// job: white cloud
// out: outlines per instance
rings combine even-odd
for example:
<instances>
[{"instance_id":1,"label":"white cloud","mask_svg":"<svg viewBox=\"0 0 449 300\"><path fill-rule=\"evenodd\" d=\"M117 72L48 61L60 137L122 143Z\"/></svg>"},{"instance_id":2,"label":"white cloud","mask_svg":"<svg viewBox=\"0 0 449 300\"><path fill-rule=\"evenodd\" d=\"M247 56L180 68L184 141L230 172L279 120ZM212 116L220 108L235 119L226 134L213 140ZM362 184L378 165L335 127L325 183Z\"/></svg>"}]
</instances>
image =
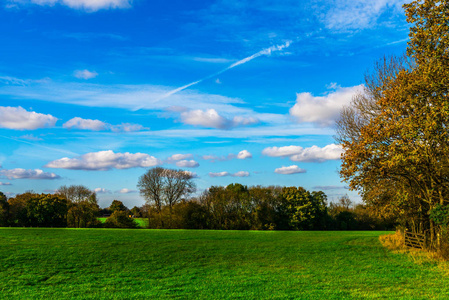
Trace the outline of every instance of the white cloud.
<instances>
[{"instance_id":1,"label":"white cloud","mask_svg":"<svg viewBox=\"0 0 449 300\"><path fill-rule=\"evenodd\" d=\"M0 186L8 186L13 185L11 183L7 182L0 182Z\"/></svg>"},{"instance_id":2,"label":"white cloud","mask_svg":"<svg viewBox=\"0 0 449 300\"><path fill-rule=\"evenodd\" d=\"M32 111L28 111L21 107L6 107L0 106L0 128L14 129L19 130L34 130L40 128L44 128L53 127L58 119L49 114L45 115L46 114L37 113Z\"/></svg>"},{"instance_id":3,"label":"white cloud","mask_svg":"<svg viewBox=\"0 0 449 300\"><path fill-rule=\"evenodd\" d=\"M194 168L199 167L199 163L194 160L181 160L176 162L176 166L180 167L181 168Z\"/></svg>"},{"instance_id":4,"label":"white cloud","mask_svg":"<svg viewBox=\"0 0 449 300\"><path fill-rule=\"evenodd\" d=\"M230 120L218 114L218 112L214 109L207 109L206 111L200 110L196 110L186 111L181 113L181 121L185 124L221 129L231 129L235 127L246 126L254 124L259 123L258 119L251 117L245 117L237 116Z\"/></svg>"},{"instance_id":5,"label":"white cloud","mask_svg":"<svg viewBox=\"0 0 449 300\"><path fill-rule=\"evenodd\" d=\"M107 194L111 193L111 191L104 188L95 188L94 191L95 193L100 194Z\"/></svg>"},{"instance_id":6,"label":"white cloud","mask_svg":"<svg viewBox=\"0 0 449 300\"><path fill-rule=\"evenodd\" d=\"M285 157L294 155L300 153L303 151L303 147L290 145L292 146L276 147L271 147L265 148L262 152L263 155L274 157Z\"/></svg>"},{"instance_id":7,"label":"white cloud","mask_svg":"<svg viewBox=\"0 0 449 300\"><path fill-rule=\"evenodd\" d=\"M200 125L200 126L216 128L223 129L229 128L229 120L219 115L216 110L212 109L208 109L207 111L197 110L189 111L181 113L181 119L183 123L191 125Z\"/></svg>"},{"instance_id":8,"label":"white cloud","mask_svg":"<svg viewBox=\"0 0 449 300\"><path fill-rule=\"evenodd\" d=\"M65 157L48 163L45 167L53 168L57 168L77 170L109 170L114 168L119 169L125 169L139 167L152 167L163 163L158 159L145 153L115 153L111 150L103 151L88 153L76 158L69 158Z\"/></svg>"},{"instance_id":9,"label":"white cloud","mask_svg":"<svg viewBox=\"0 0 449 300\"><path fill-rule=\"evenodd\" d=\"M304 148L300 146L271 147L265 148L262 152L262 154L273 157L289 157L291 161L304 162L322 162L330 160L336 160L340 159L343 151L341 146L335 144L331 144L321 148L315 145L308 148Z\"/></svg>"},{"instance_id":10,"label":"white cloud","mask_svg":"<svg viewBox=\"0 0 449 300\"><path fill-rule=\"evenodd\" d=\"M280 168L275 169L275 173L287 175L295 174L300 173L306 173L306 170L304 169L299 168L297 165L293 165L286 167L284 166Z\"/></svg>"},{"instance_id":11,"label":"white cloud","mask_svg":"<svg viewBox=\"0 0 449 300\"><path fill-rule=\"evenodd\" d=\"M215 173L211 172L209 174L210 177L224 177L228 176L235 177L246 177L250 176L249 172L245 171L238 171L240 172L232 173L234 174L227 172L219 172Z\"/></svg>"},{"instance_id":12,"label":"white cloud","mask_svg":"<svg viewBox=\"0 0 449 300\"><path fill-rule=\"evenodd\" d=\"M98 73L94 71L92 72L86 69L84 70L77 70L74 72L74 76L77 78L81 79L85 79L86 80L94 78L98 76Z\"/></svg>"},{"instance_id":13,"label":"white cloud","mask_svg":"<svg viewBox=\"0 0 449 300\"><path fill-rule=\"evenodd\" d=\"M113 125L103 122L99 120L88 119L84 119L79 117L75 117L63 124L64 128L70 129L74 129L89 130L98 131L109 130L115 132L132 132L149 129L137 124L123 123L119 125Z\"/></svg>"},{"instance_id":14,"label":"white cloud","mask_svg":"<svg viewBox=\"0 0 449 300\"><path fill-rule=\"evenodd\" d=\"M53 6L57 4L63 5L73 9L78 9L85 10L89 12L94 12L103 9L108 9L127 8L131 7L132 0L9 0L10 3L25 4L36 4L42 6Z\"/></svg>"},{"instance_id":15,"label":"white cloud","mask_svg":"<svg viewBox=\"0 0 449 300\"><path fill-rule=\"evenodd\" d=\"M75 129L92 130L97 131L106 130L107 126L107 124L99 120L85 119L83 119L79 117L75 117L63 124L64 129L65 128L70 129Z\"/></svg>"},{"instance_id":16,"label":"white cloud","mask_svg":"<svg viewBox=\"0 0 449 300\"><path fill-rule=\"evenodd\" d=\"M248 177L250 176L249 172L245 171L240 171L238 172L237 172L231 175L231 176L236 177Z\"/></svg>"},{"instance_id":17,"label":"white cloud","mask_svg":"<svg viewBox=\"0 0 449 300\"><path fill-rule=\"evenodd\" d=\"M127 188L122 188L122 189L118 191L118 192L122 194L136 193L139 191L135 190L131 190Z\"/></svg>"},{"instance_id":18,"label":"white cloud","mask_svg":"<svg viewBox=\"0 0 449 300\"><path fill-rule=\"evenodd\" d=\"M296 103L290 110L290 115L294 116L299 123L308 122L323 126L329 126L333 125L338 117L343 106L348 105L351 101L354 95L363 91L364 84L356 86L345 88L338 87L337 90L324 96L314 96L309 93L298 93L297 96Z\"/></svg>"},{"instance_id":19,"label":"white cloud","mask_svg":"<svg viewBox=\"0 0 449 300\"><path fill-rule=\"evenodd\" d=\"M315 146L308 148L303 149L300 153L290 156L290 160L300 162L322 162L330 160L336 160L340 159L343 151L342 146L334 144L330 144L322 148Z\"/></svg>"},{"instance_id":20,"label":"white cloud","mask_svg":"<svg viewBox=\"0 0 449 300\"><path fill-rule=\"evenodd\" d=\"M171 162L176 161L189 159L193 157L193 155L191 154L174 154L168 158L167 157L167 161Z\"/></svg>"},{"instance_id":21,"label":"white cloud","mask_svg":"<svg viewBox=\"0 0 449 300\"><path fill-rule=\"evenodd\" d=\"M60 176L53 173L44 172L43 170L38 169L30 170L32 169L26 170L27 169L15 168L17 169L4 170L0 170L0 175L9 179L58 179L61 177Z\"/></svg>"},{"instance_id":22,"label":"white cloud","mask_svg":"<svg viewBox=\"0 0 449 300\"><path fill-rule=\"evenodd\" d=\"M252 158L252 154L248 151L247 150L243 150L239 152L237 156L237 159L243 159Z\"/></svg>"},{"instance_id":23,"label":"white cloud","mask_svg":"<svg viewBox=\"0 0 449 300\"><path fill-rule=\"evenodd\" d=\"M223 177L230 176L230 173L226 172L219 172L213 173L215 172L210 172L209 175L211 177Z\"/></svg>"}]
</instances>

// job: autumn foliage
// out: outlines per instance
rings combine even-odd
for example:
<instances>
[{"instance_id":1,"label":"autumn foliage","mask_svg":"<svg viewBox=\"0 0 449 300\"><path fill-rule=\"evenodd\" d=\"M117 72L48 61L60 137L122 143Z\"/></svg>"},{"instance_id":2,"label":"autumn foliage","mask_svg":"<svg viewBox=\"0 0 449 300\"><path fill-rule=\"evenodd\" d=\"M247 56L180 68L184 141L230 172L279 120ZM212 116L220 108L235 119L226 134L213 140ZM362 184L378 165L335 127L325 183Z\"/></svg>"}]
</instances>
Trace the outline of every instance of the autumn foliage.
<instances>
[{"instance_id":1,"label":"autumn foliage","mask_svg":"<svg viewBox=\"0 0 449 300\"><path fill-rule=\"evenodd\" d=\"M408 21L411 25L407 53L404 58L385 59L376 66L374 74L367 76L365 94L357 96L350 107L344 110L337 124L339 129L337 138L345 150L340 174L350 185L352 189L361 191L364 200L385 215L395 215L404 226L410 229L427 233L433 243L440 232L431 217L432 211L438 207L447 205L449 201L449 137L449 1L412 1L412 2L404 5Z\"/></svg>"}]
</instances>

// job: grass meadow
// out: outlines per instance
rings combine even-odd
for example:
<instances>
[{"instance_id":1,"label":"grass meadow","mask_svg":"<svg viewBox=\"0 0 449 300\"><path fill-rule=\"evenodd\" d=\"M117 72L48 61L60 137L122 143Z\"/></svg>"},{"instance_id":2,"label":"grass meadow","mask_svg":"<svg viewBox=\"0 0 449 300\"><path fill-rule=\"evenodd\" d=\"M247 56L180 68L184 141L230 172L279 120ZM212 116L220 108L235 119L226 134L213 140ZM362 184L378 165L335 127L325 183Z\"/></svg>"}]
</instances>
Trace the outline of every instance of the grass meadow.
<instances>
[{"instance_id":1,"label":"grass meadow","mask_svg":"<svg viewBox=\"0 0 449 300\"><path fill-rule=\"evenodd\" d=\"M134 218L134 220L138 225L139 227L143 228L147 228L148 226L148 218ZM105 223L107 218L108 217L101 217L97 219L103 223Z\"/></svg>"},{"instance_id":2,"label":"grass meadow","mask_svg":"<svg viewBox=\"0 0 449 300\"><path fill-rule=\"evenodd\" d=\"M449 295L449 278L436 262L425 261L415 262L410 255L391 252L380 245L378 237L385 232L289 232L241 231L162 230L4 228L0 228L0 297L4 299L232 299L447 299Z\"/></svg>"}]
</instances>

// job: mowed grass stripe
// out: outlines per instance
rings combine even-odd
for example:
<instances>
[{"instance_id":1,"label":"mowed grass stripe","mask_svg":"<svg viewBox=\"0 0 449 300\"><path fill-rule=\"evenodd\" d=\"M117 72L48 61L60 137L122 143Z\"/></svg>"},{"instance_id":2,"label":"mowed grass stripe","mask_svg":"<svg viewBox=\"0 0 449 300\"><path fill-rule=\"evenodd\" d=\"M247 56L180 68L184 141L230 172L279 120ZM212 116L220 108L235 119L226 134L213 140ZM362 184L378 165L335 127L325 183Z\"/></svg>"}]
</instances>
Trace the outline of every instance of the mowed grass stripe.
<instances>
[{"instance_id":1,"label":"mowed grass stripe","mask_svg":"<svg viewBox=\"0 0 449 300\"><path fill-rule=\"evenodd\" d=\"M63 298L80 299L132 299L153 298L224 299L351 299L369 298L422 299L445 299L449 294L449 279L442 274L435 264L416 264L404 254L393 254L380 245L378 237L382 232L287 232L245 231L156 230L94 229L72 229L2 228L0 232L0 297L6 299L59 299Z\"/></svg>"},{"instance_id":2,"label":"mowed grass stripe","mask_svg":"<svg viewBox=\"0 0 449 300\"><path fill-rule=\"evenodd\" d=\"M148 218L134 218L134 220L138 225L139 227L144 228L148 228ZM107 219L107 217L99 217L98 219L101 223L105 223Z\"/></svg>"}]
</instances>

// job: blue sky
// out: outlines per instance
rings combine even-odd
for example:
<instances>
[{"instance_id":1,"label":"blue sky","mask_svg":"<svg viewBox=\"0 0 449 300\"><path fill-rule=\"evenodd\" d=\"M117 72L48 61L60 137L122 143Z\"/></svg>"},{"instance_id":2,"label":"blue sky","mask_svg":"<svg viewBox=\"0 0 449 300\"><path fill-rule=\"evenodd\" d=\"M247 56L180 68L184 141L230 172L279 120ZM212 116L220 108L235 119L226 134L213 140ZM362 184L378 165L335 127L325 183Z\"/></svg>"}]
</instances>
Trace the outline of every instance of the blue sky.
<instances>
[{"instance_id":1,"label":"blue sky","mask_svg":"<svg viewBox=\"0 0 449 300\"><path fill-rule=\"evenodd\" d=\"M29 190L37 192L53 192L61 185L81 184L97 191L101 206L108 206L114 198L120 200L130 207L144 203L136 188L138 178L150 167L182 168L196 174L195 181L200 192L212 185L225 185L236 182L248 185L302 186L310 190L323 190L332 202L347 192L354 201L361 201L356 193L347 191L338 174L341 150L335 143L333 123L341 107L348 104L355 93L362 91L364 75L383 55L400 55L405 51L408 35L408 26L401 6L405 1L394 0L214 1L74 0L5 0L0 4L1 46L0 52L0 190L9 196Z\"/></svg>"}]
</instances>

